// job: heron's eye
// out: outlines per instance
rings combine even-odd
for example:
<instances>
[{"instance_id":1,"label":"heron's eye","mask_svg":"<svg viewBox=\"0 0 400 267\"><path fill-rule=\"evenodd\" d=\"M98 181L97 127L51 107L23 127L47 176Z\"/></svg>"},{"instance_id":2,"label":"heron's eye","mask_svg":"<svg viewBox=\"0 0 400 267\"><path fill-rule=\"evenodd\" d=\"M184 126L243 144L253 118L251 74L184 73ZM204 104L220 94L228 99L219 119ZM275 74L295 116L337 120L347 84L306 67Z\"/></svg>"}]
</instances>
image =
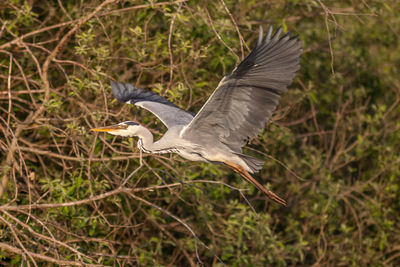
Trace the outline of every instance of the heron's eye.
<instances>
[{"instance_id":1,"label":"heron's eye","mask_svg":"<svg viewBox=\"0 0 400 267\"><path fill-rule=\"evenodd\" d=\"M129 125L131 126L138 125L138 123L131 121L127 121L123 123Z\"/></svg>"}]
</instances>

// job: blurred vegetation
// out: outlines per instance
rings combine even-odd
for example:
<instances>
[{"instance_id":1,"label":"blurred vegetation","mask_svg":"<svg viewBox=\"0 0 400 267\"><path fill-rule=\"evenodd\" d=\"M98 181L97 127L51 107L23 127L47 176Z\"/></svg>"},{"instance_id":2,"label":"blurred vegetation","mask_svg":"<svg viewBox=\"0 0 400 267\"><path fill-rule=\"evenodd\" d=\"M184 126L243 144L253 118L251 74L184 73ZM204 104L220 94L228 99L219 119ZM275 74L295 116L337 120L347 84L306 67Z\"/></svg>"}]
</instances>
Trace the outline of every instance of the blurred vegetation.
<instances>
[{"instance_id":1,"label":"blurred vegetation","mask_svg":"<svg viewBox=\"0 0 400 267\"><path fill-rule=\"evenodd\" d=\"M396 0L298 1L240 0L164 2L124 0L76 1L3 0L0 4L0 184L0 264L18 266L49 265L188 266L203 265L212 266L400 266L399 178L400 124L400 44L400 2ZM298 34L304 49L300 71L265 131L251 141L246 149L247 153L266 160L263 170L254 177L289 201L286 209L271 202L240 177L221 166L186 161L176 155L144 155L144 164L140 169L136 140L89 132L90 128L133 118L148 127L159 137L167 129L147 111L117 103L112 97L109 83L110 79L131 83L160 93L181 107L194 112L198 111L224 75L229 73L254 45L260 26L279 25Z\"/></svg>"}]
</instances>

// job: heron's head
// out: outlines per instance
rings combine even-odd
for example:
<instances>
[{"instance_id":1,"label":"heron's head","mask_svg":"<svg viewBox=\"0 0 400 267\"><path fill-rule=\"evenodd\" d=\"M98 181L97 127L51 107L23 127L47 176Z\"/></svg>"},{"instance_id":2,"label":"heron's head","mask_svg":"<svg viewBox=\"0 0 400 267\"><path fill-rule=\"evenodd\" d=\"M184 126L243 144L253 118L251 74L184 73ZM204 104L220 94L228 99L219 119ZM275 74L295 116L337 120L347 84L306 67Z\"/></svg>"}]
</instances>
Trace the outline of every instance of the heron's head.
<instances>
[{"instance_id":1,"label":"heron's head","mask_svg":"<svg viewBox=\"0 0 400 267\"><path fill-rule=\"evenodd\" d=\"M136 136L138 131L139 131L142 126L141 126L137 123L133 121L126 121L117 124L103 127L95 128L91 129L92 131L101 132L106 132L110 134L120 136L127 137L132 136Z\"/></svg>"}]
</instances>

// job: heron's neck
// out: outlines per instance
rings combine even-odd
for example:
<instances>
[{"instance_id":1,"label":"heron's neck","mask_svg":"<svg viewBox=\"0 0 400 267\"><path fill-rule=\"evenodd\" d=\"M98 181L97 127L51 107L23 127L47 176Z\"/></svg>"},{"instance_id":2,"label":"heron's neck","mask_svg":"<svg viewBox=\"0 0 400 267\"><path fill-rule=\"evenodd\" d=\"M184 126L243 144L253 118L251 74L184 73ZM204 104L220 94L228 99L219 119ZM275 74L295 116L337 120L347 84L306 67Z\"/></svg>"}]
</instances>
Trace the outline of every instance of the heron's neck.
<instances>
[{"instance_id":1,"label":"heron's neck","mask_svg":"<svg viewBox=\"0 0 400 267\"><path fill-rule=\"evenodd\" d=\"M137 135L139 138L138 144L137 144L139 149L143 150L145 152L152 152L154 149L154 139L152 134L148 129L144 127L140 127L139 132L138 130Z\"/></svg>"},{"instance_id":2,"label":"heron's neck","mask_svg":"<svg viewBox=\"0 0 400 267\"><path fill-rule=\"evenodd\" d=\"M138 138L139 136L138 147L138 148L145 152L150 153L164 153L168 152L165 147L164 142L161 141L161 138L159 141L155 142L152 134L147 128L143 127L142 126L138 132L137 133Z\"/></svg>"},{"instance_id":3,"label":"heron's neck","mask_svg":"<svg viewBox=\"0 0 400 267\"><path fill-rule=\"evenodd\" d=\"M167 142L162 138L156 142L153 141L153 136L151 132L146 128L142 126L137 133L137 135L139 138L138 144L138 148L145 152L150 153L162 153L175 152L171 148L171 144Z\"/></svg>"}]
</instances>

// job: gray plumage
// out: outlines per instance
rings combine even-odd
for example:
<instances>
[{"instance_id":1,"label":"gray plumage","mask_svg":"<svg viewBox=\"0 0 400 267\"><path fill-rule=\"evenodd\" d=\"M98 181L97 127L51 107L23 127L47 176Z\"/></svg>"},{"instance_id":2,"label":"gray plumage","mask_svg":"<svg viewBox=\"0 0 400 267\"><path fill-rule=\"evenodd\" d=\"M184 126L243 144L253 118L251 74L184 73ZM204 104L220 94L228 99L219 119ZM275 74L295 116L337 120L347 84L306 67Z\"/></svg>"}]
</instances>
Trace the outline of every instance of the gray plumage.
<instances>
[{"instance_id":1,"label":"gray plumage","mask_svg":"<svg viewBox=\"0 0 400 267\"><path fill-rule=\"evenodd\" d=\"M289 33L280 38L282 27L274 34L271 26L264 38L261 26L256 46L246 58L228 75L223 78L211 96L195 116L188 112L181 109L169 101L155 93L134 87L129 84L111 82L113 95L118 101L136 105L144 108L155 114L169 129L159 141L153 143L153 137L150 131L141 125L131 125L126 122L116 125L92 129L96 131L105 131L115 135L128 136L139 136L138 147L146 152L155 153L175 152L190 160L221 163L233 169L263 192L270 198L281 204L286 205L285 201L261 185L249 174L257 171L262 168L263 161L247 155L242 154L242 147L264 127L279 103L280 95L287 91L287 86L291 84L296 72L300 67L301 44L297 37L291 37Z\"/></svg>"}]
</instances>

